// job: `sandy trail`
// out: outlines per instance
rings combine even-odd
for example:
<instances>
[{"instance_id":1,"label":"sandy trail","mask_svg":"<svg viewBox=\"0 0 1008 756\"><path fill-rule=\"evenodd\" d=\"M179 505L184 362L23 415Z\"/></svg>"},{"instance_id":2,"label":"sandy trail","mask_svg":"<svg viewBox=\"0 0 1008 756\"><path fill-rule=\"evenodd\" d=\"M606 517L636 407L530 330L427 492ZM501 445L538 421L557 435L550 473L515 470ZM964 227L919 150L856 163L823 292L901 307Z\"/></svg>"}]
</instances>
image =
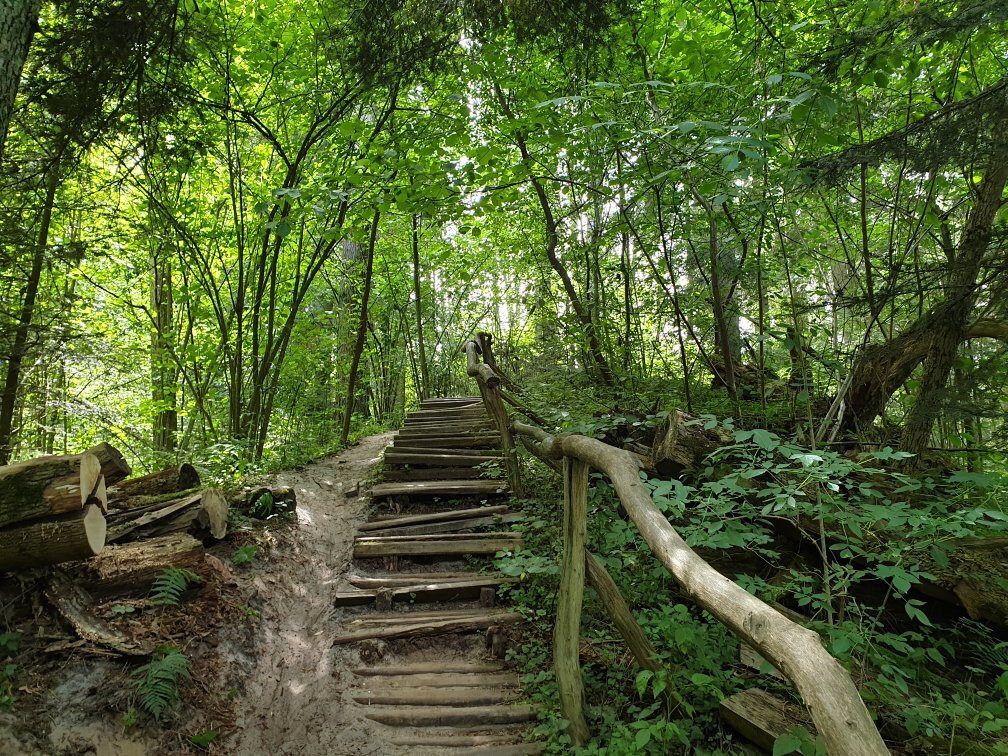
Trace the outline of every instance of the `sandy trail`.
<instances>
[{"instance_id":1,"label":"sandy trail","mask_svg":"<svg viewBox=\"0 0 1008 756\"><path fill-rule=\"evenodd\" d=\"M357 714L343 705L342 698L349 682L348 662L356 662L356 653L332 648L332 639L341 632L332 598L352 559L352 543L357 527L366 517L366 498L344 495L344 491L367 478L393 434L387 433L366 438L340 455L277 476L276 483L293 487L298 495L297 526L277 531L275 546L240 581L249 606L261 613L253 623L254 637L244 640L225 637L219 648L224 661L224 689L234 689L237 732L221 745L224 752L244 755L319 754L327 755L381 753L381 747L362 730Z\"/></svg>"}]
</instances>

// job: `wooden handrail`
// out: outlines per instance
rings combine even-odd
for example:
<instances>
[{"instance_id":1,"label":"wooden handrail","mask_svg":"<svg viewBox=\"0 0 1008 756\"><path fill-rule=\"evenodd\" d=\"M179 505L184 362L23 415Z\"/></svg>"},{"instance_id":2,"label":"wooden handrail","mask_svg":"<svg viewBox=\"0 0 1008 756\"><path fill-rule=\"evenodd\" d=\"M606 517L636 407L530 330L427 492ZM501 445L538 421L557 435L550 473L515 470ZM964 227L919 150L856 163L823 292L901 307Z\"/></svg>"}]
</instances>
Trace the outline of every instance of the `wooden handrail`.
<instances>
[{"instance_id":1,"label":"wooden handrail","mask_svg":"<svg viewBox=\"0 0 1008 756\"><path fill-rule=\"evenodd\" d=\"M538 457L564 461L564 569L573 568L574 574L567 581L574 592L584 590L584 541L577 541L584 528L567 519L583 509L578 506L583 494L566 490L571 484L587 487L587 476L582 474L582 464L606 474L625 510L657 558L663 563L688 596L769 660L798 690L831 754L846 756L881 756L889 753L849 674L823 647L819 634L797 624L714 569L690 548L655 505L640 477L640 460L632 453L579 434L552 435L539 428L511 420L508 429L530 441ZM574 624L573 611L580 613L580 595L564 598L565 616L557 619L557 633L565 636L553 651L566 653L566 659L554 659L561 687L571 665L569 635ZM572 739L583 742L579 679L562 698L563 716L572 722ZM488 387L497 374L479 360L479 349L475 342L466 343L469 374ZM578 671L575 642L573 665Z\"/></svg>"}]
</instances>

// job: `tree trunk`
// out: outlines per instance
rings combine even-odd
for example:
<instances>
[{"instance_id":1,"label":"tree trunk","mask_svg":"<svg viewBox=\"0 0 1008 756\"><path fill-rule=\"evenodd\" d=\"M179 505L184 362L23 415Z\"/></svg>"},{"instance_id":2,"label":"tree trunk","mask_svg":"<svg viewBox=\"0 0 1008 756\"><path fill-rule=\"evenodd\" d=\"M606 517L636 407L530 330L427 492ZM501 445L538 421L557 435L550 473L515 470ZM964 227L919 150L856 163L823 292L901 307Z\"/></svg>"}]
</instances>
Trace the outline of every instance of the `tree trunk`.
<instances>
[{"instance_id":1,"label":"tree trunk","mask_svg":"<svg viewBox=\"0 0 1008 756\"><path fill-rule=\"evenodd\" d=\"M956 253L945 289L945 298L936 311L937 329L924 362L924 374L915 400L907 417L901 440L901 448L916 454L927 446L931 432L959 346L965 339L968 319L977 299L977 277L990 241L993 224L1002 203L1002 197L1008 178L1008 142L1001 142L997 147L983 179L977 189L977 196L970 210Z\"/></svg>"},{"instance_id":2,"label":"tree trunk","mask_svg":"<svg viewBox=\"0 0 1008 756\"><path fill-rule=\"evenodd\" d=\"M173 467L143 476L124 480L109 490L109 501L114 502L131 497L144 496L157 496L184 491L198 487L201 482L198 471L189 463L185 463L178 467Z\"/></svg>"},{"instance_id":3,"label":"tree trunk","mask_svg":"<svg viewBox=\"0 0 1008 756\"><path fill-rule=\"evenodd\" d=\"M36 29L41 0L0 0L0 162L3 158L6 139L24 64Z\"/></svg>"},{"instance_id":4,"label":"tree trunk","mask_svg":"<svg viewBox=\"0 0 1008 756\"><path fill-rule=\"evenodd\" d=\"M429 396L429 375L426 355L423 322L423 310L418 243L419 239L419 215L412 215L412 242L414 295L416 315L416 326L418 353L420 384L418 388L418 397L421 401Z\"/></svg>"},{"instance_id":5,"label":"tree trunk","mask_svg":"<svg viewBox=\"0 0 1008 756\"><path fill-rule=\"evenodd\" d=\"M47 249L55 195L58 184L60 159L56 158L49 168L46 180L46 194L42 212L38 239L34 252L31 269L24 290L24 296L11 350L8 356L6 376L0 403L0 464L6 464L10 459L12 452L12 439L13 421L21 375L22 363L28 347L28 338L32 323L42 270Z\"/></svg>"},{"instance_id":6,"label":"tree trunk","mask_svg":"<svg viewBox=\"0 0 1008 756\"><path fill-rule=\"evenodd\" d=\"M170 256L158 249L151 255L151 311L154 321L151 336L151 380L153 411L152 446L155 451L170 452L175 450L178 427L176 368L169 352L174 331L172 276L172 262Z\"/></svg>"},{"instance_id":7,"label":"tree trunk","mask_svg":"<svg viewBox=\"0 0 1008 756\"><path fill-rule=\"evenodd\" d=\"M357 377L361 358L366 341L368 320L369 316L368 305L372 284L374 255L380 215L380 211L376 210L373 215L370 232L361 302L359 322L351 366L348 378L346 401L340 439L340 445L346 445L349 436L352 416L355 403Z\"/></svg>"}]
</instances>

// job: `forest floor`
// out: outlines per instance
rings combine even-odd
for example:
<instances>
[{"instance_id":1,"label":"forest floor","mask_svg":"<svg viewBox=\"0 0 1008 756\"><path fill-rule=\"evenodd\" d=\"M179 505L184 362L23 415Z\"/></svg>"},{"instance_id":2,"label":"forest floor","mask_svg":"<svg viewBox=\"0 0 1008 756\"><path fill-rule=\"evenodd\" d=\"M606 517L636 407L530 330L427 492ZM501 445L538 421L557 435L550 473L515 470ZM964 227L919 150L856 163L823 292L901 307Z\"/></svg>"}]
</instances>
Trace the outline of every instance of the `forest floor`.
<instances>
[{"instance_id":1,"label":"forest floor","mask_svg":"<svg viewBox=\"0 0 1008 756\"><path fill-rule=\"evenodd\" d=\"M18 660L23 671L15 704L8 710L0 709L0 753L117 756L200 753L188 740L193 734L212 728L220 734L209 748L210 753L249 755L316 754L382 754L381 743L362 727L379 725L358 718L343 701L358 654L349 647L332 645L342 621L332 599L351 561L355 533L369 513L365 485L392 433L370 436L336 456L275 475L275 483L296 489L297 519L260 531L240 532L207 552L217 556L221 579L202 607L199 600L181 604L186 616L152 620L194 629L200 640L182 646L193 663L192 679L183 685L181 708L160 723L135 713L130 690L130 666L114 656L85 652L52 653L51 640L62 631L40 619L38 600L22 595L34 616L26 625L39 637L25 640L31 648ZM227 566L236 544L255 542L259 556L246 567Z\"/></svg>"}]
</instances>

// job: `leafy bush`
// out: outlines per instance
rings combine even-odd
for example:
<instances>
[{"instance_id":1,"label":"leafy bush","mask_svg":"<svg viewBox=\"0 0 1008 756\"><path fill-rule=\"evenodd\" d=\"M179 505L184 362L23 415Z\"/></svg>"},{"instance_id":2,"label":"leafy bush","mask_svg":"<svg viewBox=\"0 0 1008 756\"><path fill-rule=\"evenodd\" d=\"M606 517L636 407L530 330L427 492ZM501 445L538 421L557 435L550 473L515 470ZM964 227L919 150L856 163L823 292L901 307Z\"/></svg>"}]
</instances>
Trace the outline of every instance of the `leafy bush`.
<instances>
[{"instance_id":1,"label":"leafy bush","mask_svg":"<svg viewBox=\"0 0 1008 756\"><path fill-rule=\"evenodd\" d=\"M255 559L257 552L257 546L250 544L238 548L232 558L231 562L237 566L249 564Z\"/></svg>"}]
</instances>

